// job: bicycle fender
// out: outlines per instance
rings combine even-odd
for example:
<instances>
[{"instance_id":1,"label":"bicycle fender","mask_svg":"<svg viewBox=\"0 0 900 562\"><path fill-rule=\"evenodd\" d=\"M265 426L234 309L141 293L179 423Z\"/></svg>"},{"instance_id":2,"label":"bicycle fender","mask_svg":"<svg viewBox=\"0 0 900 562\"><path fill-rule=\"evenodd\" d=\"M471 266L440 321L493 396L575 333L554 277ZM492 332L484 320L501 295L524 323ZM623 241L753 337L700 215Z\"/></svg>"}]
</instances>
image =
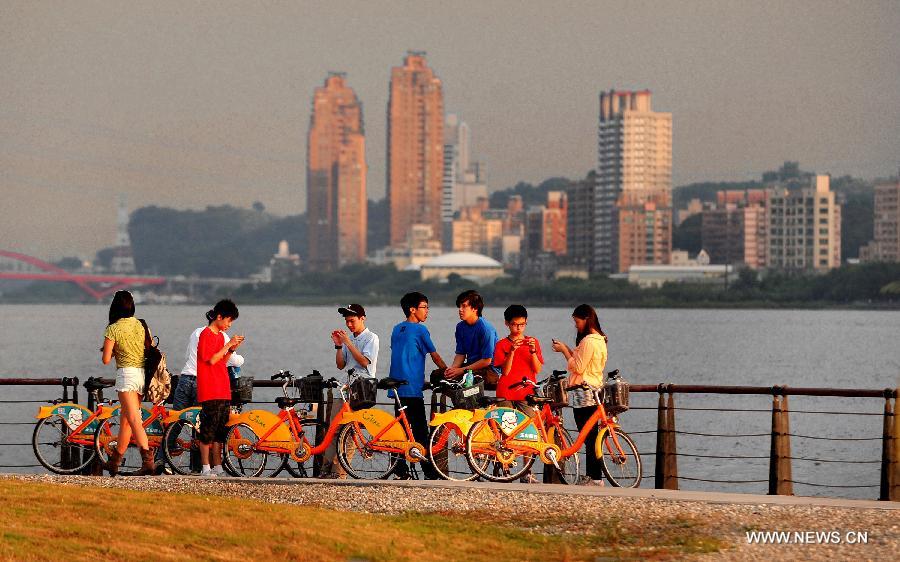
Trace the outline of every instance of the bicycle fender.
<instances>
[{"instance_id":1,"label":"bicycle fender","mask_svg":"<svg viewBox=\"0 0 900 562\"><path fill-rule=\"evenodd\" d=\"M64 421L71 430L75 430L86 420L91 416L91 412L85 407L79 404L73 403L61 403L51 406L46 406L40 407L35 419L43 419L54 415L58 415L62 417ZM94 433L99 425L96 419L87 426L81 431L87 434Z\"/></svg>"},{"instance_id":2,"label":"bicycle fender","mask_svg":"<svg viewBox=\"0 0 900 562\"><path fill-rule=\"evenodd\" d=\"M372 408L355 411L346 412L340 422L342 425L352 422L357 422L362 424L373 437L380 433L396 418L385 411ZM382 435L380 439L384 441L407 441L407 437L402 424L399 422L391 426L389 430Z\"/></svg>"},{"instance_id":3,"label":"bicycle fender","mask_svg":"<svg viewBox=\"0 0 900 562\"><path fill-rule=\"evenodd\" d=\"M196 425L201 409L198 405L194 407L191 407L180 410L169 410L167 415L163 421L163 424L167 426L179 420L184 420L193 425Z\"/></svg>"},{"instance_id":4,"label":"bicycle fender","mask_svg":"<svg viewBox=\"0 0 900 562\"><path fill-rule=\"evenodd\" d=\"M604 427L599 430L594 446L596 458L603 458L603 441L604 437L609 431L609 427ZM620 427L616 423L613 427L617 429Z\"/></svg>"},{"instance_id":5,"label":"bicycle fender","mask_svg":"<svg viewBox=\"0 0 900 562\"><path fill-rule=\"evenodd\" d=\"M436 414L429 423L430 426L438 426L444 423L451 423L457 427L463 435L467 434L473 424L473 411L461 409L454 409L447 412Z\"/></svg>"},{"instance_id":6,"label":"bicycle fender","mask_svg":"<svg viewBox=\"0 0 900 562\"><path fill-rule=\"evenodd\" d=\"M253 410L231 417L225 426L231 426L239 424L245 424L252 428L256 435L260 437L264 436L274 425L277 428L265 439L268 441L275 441L289 443L293 441L289 427L284 423L278 415L266 410Z\"/></svg>"}]
</instances>

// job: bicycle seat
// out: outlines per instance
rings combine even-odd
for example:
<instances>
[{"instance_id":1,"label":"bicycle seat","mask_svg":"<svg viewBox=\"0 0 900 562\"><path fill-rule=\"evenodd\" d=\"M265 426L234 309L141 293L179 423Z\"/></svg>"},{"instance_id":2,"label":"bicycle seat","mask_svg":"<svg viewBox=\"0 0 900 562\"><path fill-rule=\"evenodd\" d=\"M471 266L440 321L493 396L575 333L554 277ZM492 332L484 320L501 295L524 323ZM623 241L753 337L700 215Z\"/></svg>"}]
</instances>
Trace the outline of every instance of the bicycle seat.
<instances>
[{"instance_id":1,"label":"bicycle seat","mask_svg":"<svg viewBox=\"0 0 900 562\"><path fill-rule=\"evenodd\" d=\"M106 383L102 382L102 380L97 378L91 377L82 385L90 392L107 388L113 387L115 383L114 382Z\"/></svg>"},{"instance_id":2,"label":"bicycle seat","mask_svg":"<svg viewBox=\"0 0 900 562\"><path fill-rule=\"evenodd\" d=\"M277 397L275 401L277 405L280 409L284 409L292 407L299 403L304 403L305 401L299 398L295 398Z\"/></svg>"},{"instance_id":3,"label":"bicycle seat","mask_svg":"<svg viewBox=\"0 0 900 562\"><path fill-rule=\"evenodd\" d=\"M407 381L390 378L390 377L379 380L376 386L380 389L385 390L389 390L397 388L404 385L408 385Z\"/></svg>"},{"instance_id":4,"label":"bicycle seat","mask_svg":"<svg viewBox=\"0 0 900 562\"><path fill-rule=\"evenodd\" d=\"M542 397L534 395L526 396L526 402L530 405L549 404L554 402L553 398Z\"/></svg>"}]
</instances>

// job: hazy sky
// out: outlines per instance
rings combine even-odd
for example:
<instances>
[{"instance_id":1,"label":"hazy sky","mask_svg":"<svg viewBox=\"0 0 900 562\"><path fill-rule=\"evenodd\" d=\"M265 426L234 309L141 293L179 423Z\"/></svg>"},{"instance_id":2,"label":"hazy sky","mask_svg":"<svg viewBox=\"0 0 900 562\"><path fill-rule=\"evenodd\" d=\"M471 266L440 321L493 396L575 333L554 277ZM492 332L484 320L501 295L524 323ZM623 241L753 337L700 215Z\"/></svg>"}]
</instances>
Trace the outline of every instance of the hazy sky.
<instances>
[{"instance_id":1,"label":"hazy sky","mask_svg":"<svg viewBox=\"0 0 900 562\"><path fill-rule=\"evenodd\" d=\"M444 85L446 111L459 113L472 129L474 156L486 162L491 189L558 175L581 177L595 164L598 94L600 90L650 88L655 110L673 112L673 182L752 179L786 159L799 160L804 169L870 178L895 174L900 163L900 1L664 2L417 1L411 2L179 2L0 2L0 248L51 258L74 254L90 257L95 250L114 243L116 195L126 192L131 208L151 204L190 209L225 203L248 207L256 199L278 214L296 214L305 208L305 144L312 93L331 70L342 70L364 104L370 199L384 196L386 113L390 67L401 63L407 49L423 50Z\"/></svg>"}]
</instances>

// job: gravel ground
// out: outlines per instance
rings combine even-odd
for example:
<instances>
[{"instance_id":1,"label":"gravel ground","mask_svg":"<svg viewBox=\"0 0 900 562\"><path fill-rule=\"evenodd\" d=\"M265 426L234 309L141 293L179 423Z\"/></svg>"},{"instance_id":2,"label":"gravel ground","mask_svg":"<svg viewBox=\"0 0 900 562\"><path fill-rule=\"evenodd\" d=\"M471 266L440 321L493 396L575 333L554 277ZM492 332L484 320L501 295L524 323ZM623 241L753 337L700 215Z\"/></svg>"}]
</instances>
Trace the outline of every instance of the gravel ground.
<instances>
[{"instance_id":1,"label":"gravel ground","mask_svg":"<svg viewBox=\"0 0 900 562\"><path fill-rule=\"evenodd\" d=\"M295 484L271 484L231 480L211 480L187 477L123 478L35 475L19 475L6 478L60 484L240 497L275 503L317 506L330 509L385 514L409 512L465 512L488 513L519 522L525 512L529 516L521 525L540 533L578 533L600 524L614 514L626 529L635 531L680 527L717 538L731 547L714 554L698 555L696 559L723 560L896 560L900 555L900 511L875 509L810 506L739 505L634 497L592 496L500 490L483 487L456 488L407 486L382 484L348 486L320 481L299 481ZM748 544L746 531L836 532L842 544ZM848 544L846 532L868 532L868 544Z\"/></svg>"}]
</instances>

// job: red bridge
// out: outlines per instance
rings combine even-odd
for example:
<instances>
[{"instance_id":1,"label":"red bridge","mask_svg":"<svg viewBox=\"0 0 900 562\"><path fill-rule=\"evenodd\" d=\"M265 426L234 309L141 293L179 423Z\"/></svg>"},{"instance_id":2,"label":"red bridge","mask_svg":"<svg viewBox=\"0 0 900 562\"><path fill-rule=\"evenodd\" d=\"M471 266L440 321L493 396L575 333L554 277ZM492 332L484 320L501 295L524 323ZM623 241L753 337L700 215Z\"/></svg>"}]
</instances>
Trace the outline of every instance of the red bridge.
<instances>
[{"instance_id":1,"label":"red bridge","mask_svg":"<svg viewBox=\"0 0 900 562\"><path fill-rule=\"evenodd\" d=\"M150 285L160 285L165 283L166 279L162 277L147 277L132 275L100 275L72 273L36 258L19 253L0 250L0 279L21 280L31 280L74 283L87 293L96 299L101 300L117 291L131 286Z\"/></svg>"}]
</instances>

